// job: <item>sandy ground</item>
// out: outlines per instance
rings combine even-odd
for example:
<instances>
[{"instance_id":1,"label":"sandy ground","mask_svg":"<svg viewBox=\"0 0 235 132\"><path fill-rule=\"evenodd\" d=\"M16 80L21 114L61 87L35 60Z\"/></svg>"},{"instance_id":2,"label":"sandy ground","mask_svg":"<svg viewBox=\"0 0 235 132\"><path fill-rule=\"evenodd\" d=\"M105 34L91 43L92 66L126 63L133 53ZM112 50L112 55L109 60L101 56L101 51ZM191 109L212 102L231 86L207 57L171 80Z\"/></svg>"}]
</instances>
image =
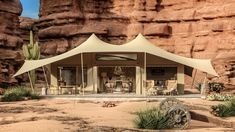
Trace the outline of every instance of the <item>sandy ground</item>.
<instances>
[{"instance_id":1,"label":"sandy ground","mask_svg":"<svg viewBox=\"0 0 235 132\"><path fill-rule=\"evenodd\" d=\"M76 100L54 99L44 99L42 100L36 100L8 103L0 103L0 132L59 132L82 131L108 131L133 131L134 127L133 122L136 116L134 112L145 109L149 107L155 106L159 105L159 102L116 102L117 106L109 108L102 107L103 103L99 103L81 102ZM183 131L196 131L194 132L203 131L235 131L234 129L217 127L216 125L198 121L193 120L190 125L188 129ZM205 103L199 99L195 99L191 100L183 100L187 103L195 104L200 105L205 105ZM126 130L131 129L133 130Z\"/></svg>"}]
</instances>

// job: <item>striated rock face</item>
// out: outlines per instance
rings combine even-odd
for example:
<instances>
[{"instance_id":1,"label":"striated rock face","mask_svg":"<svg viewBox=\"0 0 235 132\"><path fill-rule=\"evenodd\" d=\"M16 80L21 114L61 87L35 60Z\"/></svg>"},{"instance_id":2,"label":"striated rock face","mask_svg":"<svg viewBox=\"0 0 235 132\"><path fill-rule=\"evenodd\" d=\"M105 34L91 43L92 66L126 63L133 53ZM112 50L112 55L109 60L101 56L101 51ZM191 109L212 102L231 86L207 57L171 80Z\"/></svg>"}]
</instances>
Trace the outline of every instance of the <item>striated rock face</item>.
<instances>
[{"instance_id":1,"label":"striated rock face","mask_svg":"<svg viewBox=\"0 0 235 132\"><path fill-rule=\"evenodd\" d=\"M22 39L20 38L20 34L18 30L19 26L19 17L22 11L22 6L20 2L20 0L0 0L0 82L13 83L17 82L18 81L10 77L16 72L16 68L19 67L19 66L22 61L21 51L20 51L22 43Z\"/></svg>"},{"instance_id":2,"label":"striated rock face","mask_svg":"<svg viewBox=\"0 0 235 132\"><path fill-rule=\"evenodd\" d=\"M41 45L42 53L49 55L53 55L62 53L78 45L94 32L96 34L105 41L117 44L122 44L134 38L138 33L142 33L144 35L151 41L162 48L166 50L183 56L195 58L211 59L215 58L218 54L224 54L230 51L235 51L235 0L159 0L40 0L40 19L36 23L39 30L38 35ZM222 81L232 86L235 86L235 82L230 79L235 77L233 75L226 76L230 81ZM216 68L220 72L222 64L218 63L214 63ZM221 72L219 80L225 76Z\"/></svg>"},{"instance_id":3,"label":"striated rock face","mask_svg":"<svg viewBox=\"0 0 235 132\"><path fill-rule=\"evenodd\" d=\"M222 82L225 82L226 83L228 88L233 88L234 90L235 78L235 51L231 51L231 52L224 53L220 53L215 57L214 61L215 65L215 69L216 69L219 75L221 75L221 77L215 80Z\"/></svg>"},{"instance_id":4,"label":"striated rock face","mask_svg":"<svg viewBox=\"0 0 235 132\"><path fill-rule=\"evenodd\" d=\"M30 30L32 30L34 35L34 39L36 40L38 39L37 36L38 36L37 33L38 32L36 26L35 28L35 24L34 23L38 20L26 17L19 17L20 23L19 32L20 30L20 35L23 41L23 43L24 43L28 44L29 42L29 38Z\"/></svg>"}]
</instances>

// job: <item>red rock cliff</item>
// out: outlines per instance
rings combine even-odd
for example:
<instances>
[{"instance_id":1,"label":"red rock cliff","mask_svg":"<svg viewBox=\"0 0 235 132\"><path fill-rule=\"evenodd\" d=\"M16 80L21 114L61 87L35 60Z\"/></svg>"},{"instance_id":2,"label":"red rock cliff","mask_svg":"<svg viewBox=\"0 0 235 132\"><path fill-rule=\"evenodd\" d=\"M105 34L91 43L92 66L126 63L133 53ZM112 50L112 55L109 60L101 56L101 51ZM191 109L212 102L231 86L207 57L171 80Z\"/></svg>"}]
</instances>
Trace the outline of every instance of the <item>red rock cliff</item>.
<instances>
[{"instance_id":1,"label":"red rock cliff","mask_svg":"<svg viewBox=\"0 0 235 132\"><path fill-rule=\"evenodd\" d=\"M37 24L39 29L39 37L41 44L43 54L53 54L51 55L62 53L74 47L84 41L92 33L96 34L105 41L117 44L124 43L134 38L139 33L141 33L154 43L166 50L183 56L195 58L211 59L215 58L218 54L225 54L229 51L235 51L235 0L158 0L74 0L41 0L40 13L40 19ZM222 58L223 63L215 63L215 67L217 71L228 71L232 73L234 72L234 57L232 62L225 61L227 58ZM218 80L224 82L232 87L235 86L234 78L235 78L234 74L226 74L219 72L221 76ZM230 67L229 70L225 67Z\"/></svg>"},{"instance_id":2,"label":"red rock cliff","mask_svg":"<svg viewBox=\"0 0 235 132\"><path fill-rule=\"evenodd\" d=\"M16 68L19 67L20 63L22 60L21 51L20 53L22 43L22 39L20 38L20 34L18 30L19 26L19 17L22 11L22 6L20 2L20 0L0 0L0 82L13 83L18 82L14 79L10 77L15 73Z\"/></svg>"}]
</instances>

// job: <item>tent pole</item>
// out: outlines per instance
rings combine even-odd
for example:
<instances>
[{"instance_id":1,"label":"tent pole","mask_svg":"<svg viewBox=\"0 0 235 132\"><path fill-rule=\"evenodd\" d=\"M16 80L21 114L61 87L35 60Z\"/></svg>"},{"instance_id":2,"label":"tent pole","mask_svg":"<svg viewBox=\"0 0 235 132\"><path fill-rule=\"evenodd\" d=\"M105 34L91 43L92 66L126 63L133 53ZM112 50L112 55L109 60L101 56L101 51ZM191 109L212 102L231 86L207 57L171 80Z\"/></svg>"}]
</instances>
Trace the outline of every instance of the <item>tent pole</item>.
<instances>
[{"instance_id":1,"label":"tent pole","mask_svg":"<svg viewBox=\"0 0 235 132\"><path fill-rule=\"evenodd\" d=\"M48 90L49 88L49 86L46 74L44 66L42 66L43 71L46 83Z\"/></svg>"},{"instance_id":2,"label":"tent pole","mask_svg":"<svg viewBox=\"0 0 235 132\"><path fill-rule=\"evenodd\" d=\"M82 72L81 70L82 74L82 88L83 92L82 90L83 93L83 97L84 95L84 77L83 64L83 53L81 53L81 68Z\"/></svg>"},{"instance_id":3,"label":"tent pole","mask_svg":"<svg viewBox=\"0 0 235 132\"><path fill-rule=\"evenodd\" d=\"M146 64L147 66L146 62L147 64L146 59L146 52L144 52L144 78L146 83L147 79L147 75L146 72L147 74L146 69ZM145 87L146 91L145 89L145 95L147 95L147 89ZM145 83L145 85L146 85L146 84Z\"/></svg>"},{"instance_id":4,"label":"tent pole","mask_svg":"<svg viewBox=\"0 0 235 132\"><path fill-rule=\"evenodd\" d=\"M34 88L32 82L31 77L29 72L27 72L28 76L30 82L31 88L34 94Z\"/></svg>"},{"instance_id":5,"label":"tent pole","mask_svg":"<svg viewBox=\"0 0 235 132\"><path fill-rule=\"evenodd\" d=\"M206 72L204 79L201 89L201 98L204 98L205 100L206 96L206 85L207 87L206 82L207 78L207 74Z\"/></svg>"},{"instance_id":6,"label":"tent pole","mask_svg":"<svg viewBox=\"0 0 235 132\"><path fill-rule=\"evenodd\" d=\"M194 74L193 77L192 84L191 85L191 89L193 89L194 83L196 77L197 71L197 69L196 69Z\"/></svg>"},{"instance_id":7,"label":"tent pole","mask_svg":"<svg viewBox=\"0 0 235 132\"><path fill-rule=\"evenodd\" d=\"M79 69L77 65L76 67L76 81L75 92L75 96L77 96L77 92L78 80L78 71Z\"/></svg>"}]
</instances>

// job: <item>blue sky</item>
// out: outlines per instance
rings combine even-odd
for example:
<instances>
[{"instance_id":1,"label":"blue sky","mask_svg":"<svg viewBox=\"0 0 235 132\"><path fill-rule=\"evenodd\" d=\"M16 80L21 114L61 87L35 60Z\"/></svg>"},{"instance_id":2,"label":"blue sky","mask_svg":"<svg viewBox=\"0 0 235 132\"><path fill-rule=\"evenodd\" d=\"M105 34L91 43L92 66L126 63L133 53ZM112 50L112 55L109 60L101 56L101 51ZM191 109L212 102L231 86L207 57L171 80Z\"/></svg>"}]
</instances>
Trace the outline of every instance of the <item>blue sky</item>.
<instances>
[{"instance_id":1,"label":"blue sky","mask_svg":"<svg viewBox=\"0 0 235 132\"><path fill-rule=\"evenodd\" d=\"M21 16L34 18L38 18L39 10L40 0L21 0L22 5L23 7L23 11L21 15Z\"/></svg>"}]
</instances>

